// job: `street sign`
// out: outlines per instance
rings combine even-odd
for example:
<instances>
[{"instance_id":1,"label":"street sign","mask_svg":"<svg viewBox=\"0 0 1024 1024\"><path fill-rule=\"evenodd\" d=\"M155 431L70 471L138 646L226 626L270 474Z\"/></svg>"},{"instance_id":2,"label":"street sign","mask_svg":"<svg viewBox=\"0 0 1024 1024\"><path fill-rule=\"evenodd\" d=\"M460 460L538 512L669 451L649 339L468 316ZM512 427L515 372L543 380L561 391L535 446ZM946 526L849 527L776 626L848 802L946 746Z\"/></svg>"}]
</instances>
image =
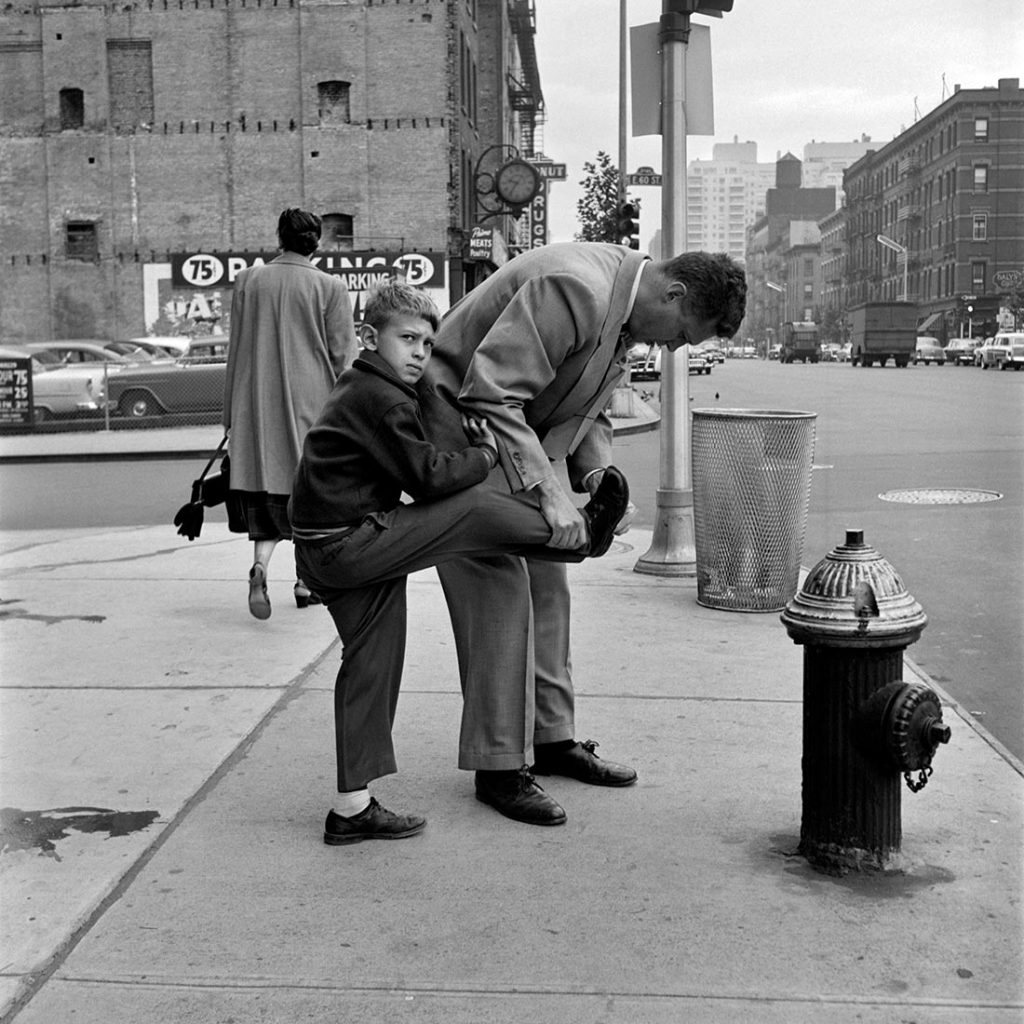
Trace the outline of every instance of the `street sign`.
<instances>
[{"instance_id":1,"label":"street sign","mask_svg":"<svg viewBox=\"0 0 1024 1024\"><path fill-rule=\"evenodd\" d=\"M632 186L661 186L663 182L662 174L653 172L653 169L644 168L640 168L637 172L626 176L626 184Z\"/></svg>"},{"instance_id":2,"label":"street sign","mask_svg":"<svg viewBox=\"0 0 1024 1024\"><path fill-rule=\"evenodd\" d=\"M542 179L551 180L567 180L567 165L564 163L534 163L533 165L540 175Z\"/></svg>"}]
</instances>

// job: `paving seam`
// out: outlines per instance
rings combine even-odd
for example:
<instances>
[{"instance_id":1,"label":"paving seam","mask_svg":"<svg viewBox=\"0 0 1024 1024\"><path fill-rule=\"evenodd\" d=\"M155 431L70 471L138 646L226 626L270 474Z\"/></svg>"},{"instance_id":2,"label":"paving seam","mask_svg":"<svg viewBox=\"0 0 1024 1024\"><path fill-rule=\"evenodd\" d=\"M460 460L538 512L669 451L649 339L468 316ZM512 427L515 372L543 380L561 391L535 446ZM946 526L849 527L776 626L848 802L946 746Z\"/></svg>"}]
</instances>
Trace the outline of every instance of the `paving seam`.
<instances>
[{"instance_id":1,"label":"paving seam","mask_svg":"<svg viewBox=\"0 0 1024 1024\"><path fill-rule=\"evenodd\" d=\"M281 695L192 794L152 842L125 871L87 917L50 956L42 968L31 972L31 981L23 992L19 993L0 1017L0 1024L10 1024L52 978L73 951L111 907L117 902L190 814L241 760L260 737L273 719L302 693L304 684L332 654L341 641L335 637L324 650L281 687Z\"/></svg>"},{"instance_id":2,"label":"paving seam","mask_svg":"<svg viewBox=\"0 0 1024 1024\"><path fill-rule=\"evenodd\" d=\"M751 992L649 991L544 986L504 988L430 985L400 986L385 984L344 986L327 982L254 978L231 980L190 979L186 978L157 980L150 974L144 977L127 975L115 976L63 975L53 981L71 985L86 985L98 988L116 986L155 990L254 991L319 991L355 995L396 994L457 997L496 996L516 998L555 997L586 998L618 998L642 1001L694 1001L816 1004L840 1006L888 1006L912 1008L997 1009L1014 1010L1024 1008L1024 1003L1004 1000L963 1000L921 997L908 999L897 996L824 994L786 995Z\"/></svg>"}]
</instances>

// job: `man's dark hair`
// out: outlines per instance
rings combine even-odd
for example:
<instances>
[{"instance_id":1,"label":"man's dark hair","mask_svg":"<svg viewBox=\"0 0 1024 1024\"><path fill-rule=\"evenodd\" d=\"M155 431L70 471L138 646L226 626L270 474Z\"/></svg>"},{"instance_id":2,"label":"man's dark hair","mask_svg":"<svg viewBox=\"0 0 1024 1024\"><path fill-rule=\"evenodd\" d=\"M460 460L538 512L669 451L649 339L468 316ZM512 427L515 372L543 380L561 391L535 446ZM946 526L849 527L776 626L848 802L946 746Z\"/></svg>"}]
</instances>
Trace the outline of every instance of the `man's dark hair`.
<instances>
[{"instance_id":1,"label":"man's dark hair","mask_svg":"<svg viewBox=\"0 0 1024 1024\"><path fill-rule=\"evenodd\" d=\"M717 319L716 333L719 337L730 338L737 332L745 313L747 287L743 268L726 253L711 253L698 251L684 253L668 261L664 268L667 276L686 285L694 312L703 319Z\"/></svg>"},{"instance_id":2,"label":"man's dark hair","mask_svg":"<svg viewBox=\"0 0 1024 1024\"><path fill-rule=\"evenodd\" d=\"M294 252L308 257L318 249L321 235L321 218L316 214L297 208L288 208L281 213L277 230L279 242L282 249Z\"/></svg>"}]
</instances>

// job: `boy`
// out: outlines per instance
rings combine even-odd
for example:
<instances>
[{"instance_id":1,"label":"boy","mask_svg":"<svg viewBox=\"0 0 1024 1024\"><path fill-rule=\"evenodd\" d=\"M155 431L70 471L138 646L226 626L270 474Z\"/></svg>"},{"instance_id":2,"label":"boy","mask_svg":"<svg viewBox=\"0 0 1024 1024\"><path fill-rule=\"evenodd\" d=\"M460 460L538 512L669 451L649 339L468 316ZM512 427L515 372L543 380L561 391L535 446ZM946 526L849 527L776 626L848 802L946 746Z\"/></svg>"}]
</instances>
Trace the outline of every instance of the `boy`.
<instances>
[{"instance_id":1,"label":"boy","mask_svg":"<svg viewBox=\"0 0 1024 1024\"><path fill-rule=\"evenodd\" d=\"M432 301L422 292L397 281L379 287L368 299L359 332L363 353L343 374L305 440L290 502L290 515L300 575L323 600L334 620L345 649L334 692L339 795L326 819L324 841L333 846L373 839L400 839L420 833L427 823L421 816L390 813L368 794L369 781L397 771L391 736L405 653L407 574L454 557L528 551L533 556L573 562L605 553L628 503L628 487L620 472L612 468L583 512L590 532L587 545L574 551L546 548L552 533L533 496L476 488L499 462L496 441L484 422L461 417L470 444L462 450L439 451L425 438L415 387L429 358L440 317ZM415 500L410 506L399 502L403 491Z\"/></svg>"}]
</instances>

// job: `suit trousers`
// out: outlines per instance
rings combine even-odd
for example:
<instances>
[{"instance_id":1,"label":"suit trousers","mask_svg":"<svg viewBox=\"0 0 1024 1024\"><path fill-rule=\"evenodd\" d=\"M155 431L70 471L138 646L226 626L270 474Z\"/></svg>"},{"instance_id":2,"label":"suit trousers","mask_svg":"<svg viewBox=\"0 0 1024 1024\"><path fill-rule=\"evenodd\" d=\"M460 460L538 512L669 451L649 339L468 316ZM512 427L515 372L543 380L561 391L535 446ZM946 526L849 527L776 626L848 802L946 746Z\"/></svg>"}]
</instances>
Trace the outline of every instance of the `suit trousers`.
<instances>
[{"instance_id":1,"label":"suit trousers","mask_svg":"<svg viewBox=\"0 0 1024 1024\"><path fill-rule=\"evenodd\" d=\"M552 533L532 494L514 495L481 485L436 501L404 505L385 513L373 513L348 532L321 540L295 540L296 562L301 578L322 598L334 620L344 648L335 688L336 748L339 792L361 788L374 779L397 771L392 734L404 659L406 630L406 578L409 573L469 556L482 565L510 563L523 578L524 586L498 587L491 602L475 601L470 645L510 652L528 649L526 632L508 642L509 629L530 631L530 597L523 553L542 564L581 561L582 553L544 547ZM491 702L481 711L495 713L495 736L505 733L508 716L520 718L520 746L525 727L523 694L519 691ZM465 644L458 645L461 672ZM460 767L464 760L460 741Z\"/></svg>"}]
</instances>

